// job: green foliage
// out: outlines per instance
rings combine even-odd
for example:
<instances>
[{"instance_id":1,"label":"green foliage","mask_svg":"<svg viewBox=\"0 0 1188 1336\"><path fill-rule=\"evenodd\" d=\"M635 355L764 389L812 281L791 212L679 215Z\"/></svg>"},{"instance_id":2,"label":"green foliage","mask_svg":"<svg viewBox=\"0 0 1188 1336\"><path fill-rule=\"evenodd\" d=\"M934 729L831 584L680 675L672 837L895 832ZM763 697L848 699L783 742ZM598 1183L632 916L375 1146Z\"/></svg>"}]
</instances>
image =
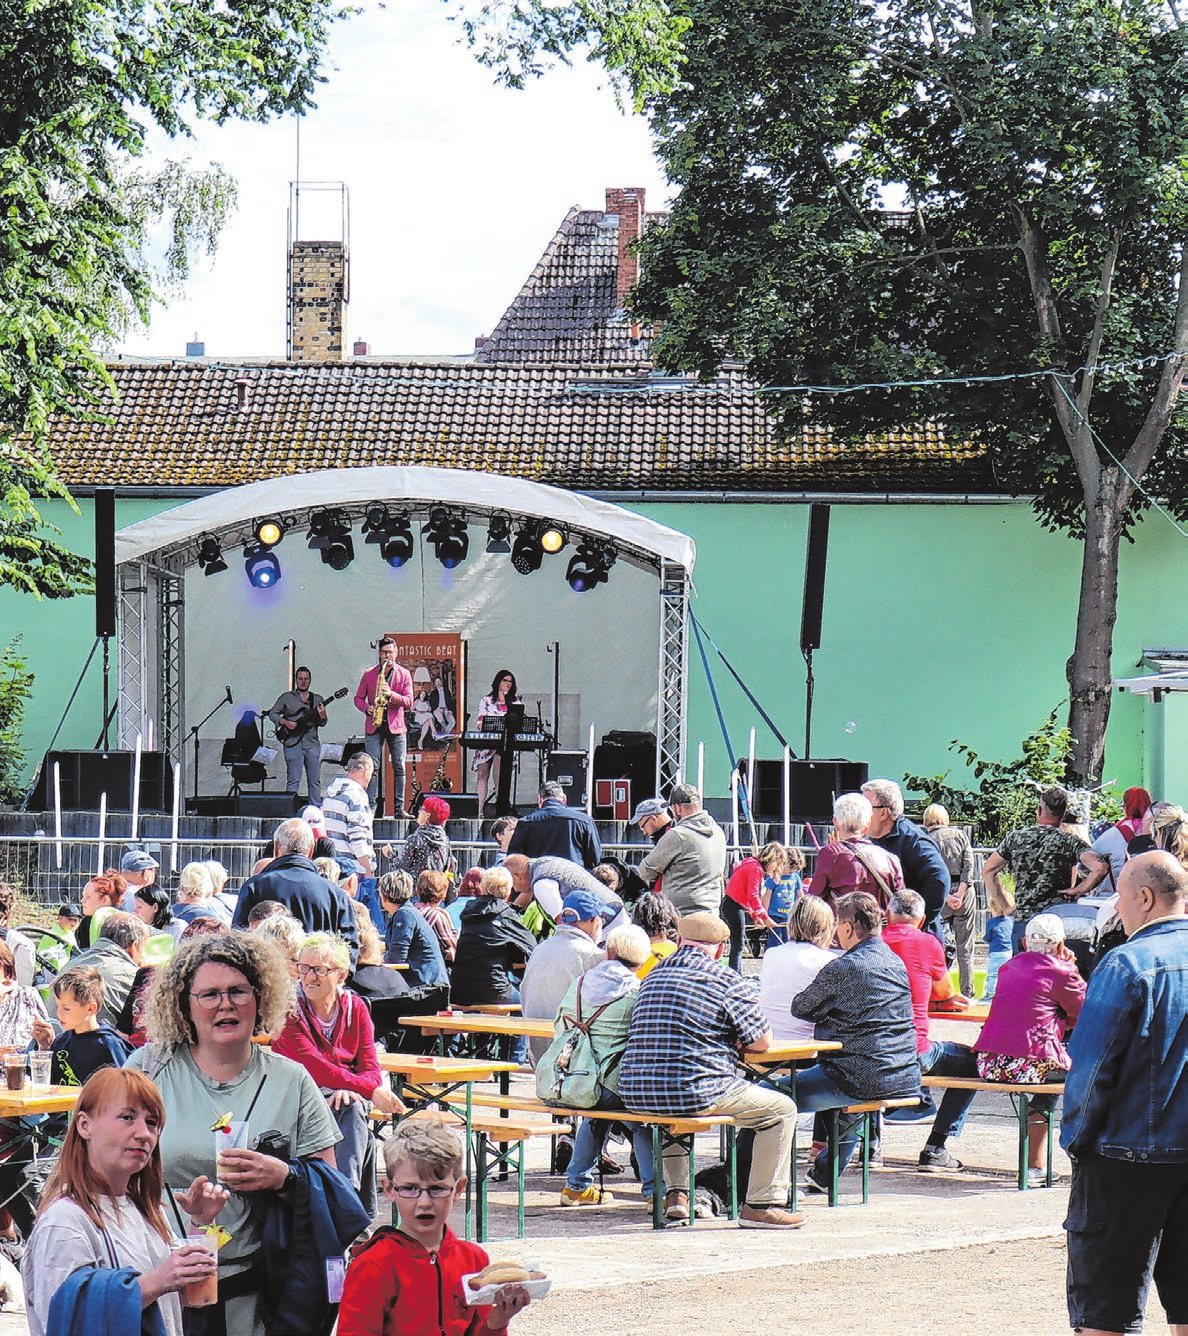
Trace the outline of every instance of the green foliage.
<instances>
[{"instance_id":1,"label":"green foliage","mask_svg":"<svg viewBox=\"0 0 1188 1336\"><path fill-rule=\"evenodd\" d=\"M519 89L558 63L568 64L571 52L584 50L588 59L606 68L620 103L627 101L640 111L649 99L666 93L676 84L681 58L681 39L691 20L672 11L663 0L575 0L563 6L543 0L486 0L476 12L462 0L449 0L479 62L494 71L498 83Z\"/></svg>"},{"instance_id":2,"label":"green foliage","mask_svg":"<svg viewBox=\"0 0 1188 1336\"><path fill-rule=\"evenodd\" d=\"M15 805L24 797L21 776L25 761L25 753L21 745L21 738L25 705L30 698L34 679L25 662L17 653L20 636L0 650L0 804Z\"/></svg>"},{"instance_id":3,"label":"green foliage","mask_svg":"<svg viewBox=\"0 0 1188 1336\"><path fill-rule=\"evenodd\" d=\"M906 791L923 795L922 803L938 803L946 807L952 822L973 824L978 842L988 846L997 844L1007 832L1033 824L1038 791L1048 786L1065 784L1074 741L1067 727L1058 727L1056 709L1040 725L1023 739L1020 756L1006 763L984 758L967 745L953 739L948 748L959 755L977 783L976 787L960 787L950 781L951 770L935 776L905 775L903 783Z\"/></svg>"},{"instance_id":4,"label":"green foliage","mask_svg":"<svg viewBox=\"0 0 1188 1336\"><path fill-rule=\"evenodd\" d=\"M53 542L31 498L65 494L42 447L50 418L90 416L113 387L102 363L102 349L118 339L130 320L147 318L155 291L185 277L191 253L211 246L234 200L234 188L222 170L172 162L156 174L135 171L151 125L174 137L186 135L194 119L262 121L311 106L330 24L345 12L331 0L240 0L211 6L182 0L0 0L0 483L6 508L0 519L0 582L43 595L61 596L89 589L88 565ZM150 259L157 225L169 232L162 265Z\"/></svg>"}]
</instances>

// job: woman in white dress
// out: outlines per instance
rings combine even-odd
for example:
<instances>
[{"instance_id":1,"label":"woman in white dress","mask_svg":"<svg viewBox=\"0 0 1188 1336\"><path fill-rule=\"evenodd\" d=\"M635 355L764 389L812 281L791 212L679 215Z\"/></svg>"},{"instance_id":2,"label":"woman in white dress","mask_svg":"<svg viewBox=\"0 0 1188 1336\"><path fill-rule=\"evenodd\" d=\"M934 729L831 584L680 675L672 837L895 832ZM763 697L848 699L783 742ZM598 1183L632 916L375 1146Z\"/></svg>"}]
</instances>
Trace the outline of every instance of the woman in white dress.
<instances>
[{"instance_id":1,"label":"woman in white dress","mask_svg":"<svg viewBox=\"0 0 1188 1336\"><path fill-rule=\"evenodd\" d=\"M507 714L509 704L518 700L516 680L514 675L509 669L500 669L494 676L489 694L482 699L478 713L477 730L482 731L484 718ZM500 762L500 755L494 748L475 752L471 764L477 776L476 788L480 815L484 812L489 788L498 789Z\"/></svg>"}]
</instances>

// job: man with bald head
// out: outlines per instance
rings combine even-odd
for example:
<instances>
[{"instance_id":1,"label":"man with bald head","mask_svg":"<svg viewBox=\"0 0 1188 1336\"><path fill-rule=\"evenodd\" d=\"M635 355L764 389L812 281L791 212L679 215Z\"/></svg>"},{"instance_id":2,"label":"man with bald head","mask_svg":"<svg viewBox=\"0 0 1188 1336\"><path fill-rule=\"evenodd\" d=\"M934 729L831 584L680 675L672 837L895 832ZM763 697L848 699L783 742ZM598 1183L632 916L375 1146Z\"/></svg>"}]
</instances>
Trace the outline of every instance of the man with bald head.
<instances>
[{"instance_id":1,"label":"man with bald head","mask_svg":"<svg viewBox=\"0 0 1188 1336\"><path fill-rule=\"evenodd\" d=\"M1185 901L1188 879L1179 861L1166 851L1145 853L1127 862L1119 878L1117 912L1129 939L1104 957L1093 973L1069 1048L1072 1064L1065 1089L1061 1143L1074 1162L1068 1214L1068 1303L1071 1327L1087 1336L1140 1331L1152 1277L1174 1334L1188 1336L1188 1096L1188 924Z\"/></svg>"}]
</instances>

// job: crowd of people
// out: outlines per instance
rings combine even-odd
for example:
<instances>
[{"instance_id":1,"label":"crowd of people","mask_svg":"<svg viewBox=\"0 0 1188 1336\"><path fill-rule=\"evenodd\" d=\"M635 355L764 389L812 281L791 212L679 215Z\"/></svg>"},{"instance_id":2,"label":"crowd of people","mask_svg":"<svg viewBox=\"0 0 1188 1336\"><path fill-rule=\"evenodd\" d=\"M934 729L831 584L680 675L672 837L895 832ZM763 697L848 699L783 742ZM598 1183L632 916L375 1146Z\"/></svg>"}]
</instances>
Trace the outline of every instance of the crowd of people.
<instances>
[{"instance_id":1,"label":"crowd of people","mask_svg":"<svg viewBox=\"0 0 1188 1336\"><path fill-rule=\"evenodd\" d=\"M832 839L818 850L807 879L803 852L770 842L728 869L726 835L687 783L639 804L633 819L648 844L636 868L604 855L594 824L545 784L535 813L496 822L497 863L459 878L447 835L448 804L432 797L401 850L375 850L367 791L373 760L361 754L326 791L323 808L284 822L236 895L218 866L188 864L173 896L157 885L153 855L137 849L62 906L57 928L69 951L44 1000L33 984L20 933L0 942L0 1043L51 1053L53 1083L84 1086L37 1213L16 1194L0 1220L0 1245L22 1256L33 1336L78 1330L70 1316L98 1303L145 1313L145 1330L258 1336L282 1309L310 1313L311 1330L369 1333L408 1331L391 1306L430 1303L429 1286L482 1268L486 1256L449 1232L449 1209L465 1187L458 1135L407 1113L383 1077L377 1045L381 1009L394 1003L519 1004L524 1015L554 1021L554 1035L514 1054L533 1065L539 1098L578 1111L729 1117L740 1130L741 1228L799 1229L806 1217L788 1209L797 1116L815 1115L802 1190L823 1193L857 1148L858 1122L841 1111L858 1101L913 1101L889 1117L930 1124L917 1161L921 1173L961 1173L949 1143L961 1135L975 1092L949 1087L936 1108L920 1084L927 1074L1026 1086L1065 1083L1064 1147L1075 1157L1069 1221L1070 1309L1086 1330L1132 1330L1118 1315L1152 1278L1169 1297L1177 1292L1169 1261L1185 1232L1185 1075L1188 816L1129 789L1124 818L1092 842L1068 822L1068 794L1054 787L1039 794L1035 825L1009 834L986 860L989 1017L971 1046L932 1037L931 1005L968 1006L975 992L976 882L971 842L938 804L910 822L898 784L880 778L836 799ZM628 1122L644 1204L677 1223L703 1211L677 1145L655 1166L646 1126ZM610 1119L579 1119L559 1202L566 1207L605 1207ZM743 1069L778 1042L838 1042L790 1080ZM499 1331L529 1299L513 1284L485 1309L457 1303L447 1331ZM1058 1096L1032 1096L1028 1178L1037 1187L1058 1178L1044 1159L1046 1121ZM371 1231L380 1185L400 1216L400 1228ZM765 945L757 981L741 972L748 933ZM1120 1276L1101 1277L1107 1241L1127 1259ZM319 1269L336 1278L321 1300L300 1280ZM378 1155L372 1111L397 1121ZM837 1118L838 1164L830 1165L825 1118ZM214 1275L218 1298L181 1303ZM11 1197L21 1156L0 1161ZM12 912L11 892L0 887L0 913Z\"/></svg>"}]
</instances>

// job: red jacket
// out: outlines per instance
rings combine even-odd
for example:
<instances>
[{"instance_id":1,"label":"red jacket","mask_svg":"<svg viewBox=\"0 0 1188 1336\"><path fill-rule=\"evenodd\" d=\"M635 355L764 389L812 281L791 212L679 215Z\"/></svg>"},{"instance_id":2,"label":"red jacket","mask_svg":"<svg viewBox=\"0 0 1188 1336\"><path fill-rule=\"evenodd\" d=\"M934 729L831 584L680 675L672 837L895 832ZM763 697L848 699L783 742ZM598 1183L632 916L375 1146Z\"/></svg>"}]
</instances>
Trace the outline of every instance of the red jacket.
<instances>
[{"instance_id":1,"label":"red jacket","mask_svg":"<svg viewBox=\"0 0 1188 1336\"><path fill-rule=\"evenodd\" d=\"M282 1030L273 1040L272 1051L295 1061L306 1069L319 1087L330 1089L346 1089L370 1098L383 1079L375 1047L374 1027L366 1005L350 991L340 994L340 1009L332 1037L329 1041L312 1016L304 994L300 993L296 1011L289 1015Z\"/></svg>"},{"instance_id":2,"label":"red jacket","mask_svg":"<svg viewBox=\"0 0 1188 1336\"><path fill-rule=\"evenodd\" d=\"M490 1261L486 1252L476 1244L461 1240L446 1226L441 1246L434 1254L398 1230L387 1226L379 1228L349 1266L338 1316L337 1336L487 1336L489 1308L472 1308L464 1301L461 1277L481 1270Z\"/></svg>"},{"instance_id":3,"label":"red jacket","mask_svg":"<svg viewBox=\"0 0 1188 1336\"><path fill-rule=\"evenodd\" d=\"M387 719L390 732L397 734L406 732L404 709L412 709L413 697L412 677L407 668L396 664L389 682L390 692ZM378 663L363 673L354 698L355 706L366 715L365 733L369 735L376 731L370 713L375 701L377 684L380 674L380 666Z\"/></svg>"},{"instance_id":4,"label":"red jacket","mask_svg":"<svg viewBox=\"0 0 1188 1336\"><path fill-rule=\"evenodd\" d=\"M741 862L732 874L725 887L725 895L743 907L752 919L759 921L769 917L762 904L761 893L764 876L763 867L757 859L748 857Z\"/></svg>"}]
</instances>

